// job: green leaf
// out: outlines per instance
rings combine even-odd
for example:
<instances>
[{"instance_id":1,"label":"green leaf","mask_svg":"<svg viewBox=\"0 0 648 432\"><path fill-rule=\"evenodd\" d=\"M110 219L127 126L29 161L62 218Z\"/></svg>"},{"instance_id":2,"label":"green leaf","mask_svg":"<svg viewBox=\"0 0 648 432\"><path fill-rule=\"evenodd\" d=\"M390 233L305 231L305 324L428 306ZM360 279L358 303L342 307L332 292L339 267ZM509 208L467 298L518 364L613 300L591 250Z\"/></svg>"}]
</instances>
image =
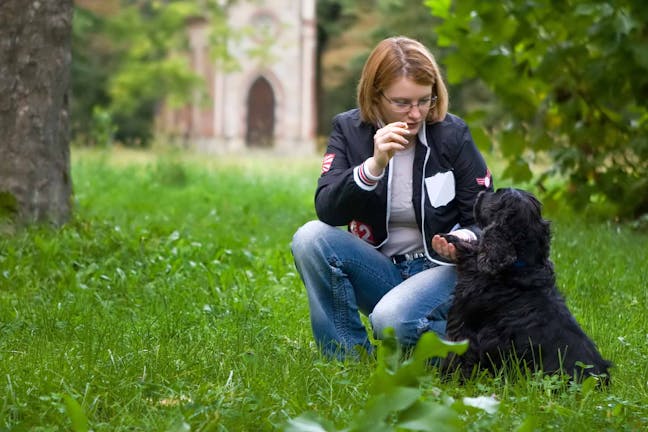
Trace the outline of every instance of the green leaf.
<instances>
[{"instance_id":1,"label":"green leaf","mask_svg":"<svg viewBox=\"0 0 648 432\"><path fill-rule=\"evenodd\" d=\"M646 70L648 70L648 43L644 41L639 41L634 43L629 44L629 47L633 54L633 58L637 63L639 65Z\"/></svg>"},{"instance_id":2,"label":"green leaf","mask_svg":"<svg viewBox=\"0 0 648 432\"><path fill-rule=\"evenodd\" d=\"M589 376L584 380L583 381L581 385L581 392L583 396L586 396L596 389L598 382L597 378L593 376Z\"/></svg>"},{"instance_id":3,"label":"green leaf","mask_svg":"<svg viewBox=\"0 0 648 432\"><path fill-rule=\"evenodd\" d=\"M89 423L84 411L78 402L70 396L66 394L67 395L63 395L66 411L68 417L71 421L72 425L71 427L74 432L85 432L89 431Z\"/></svg>"},{"instance_id":4,"label":"green leaf","mask_svg":"<svg viewBox=\"0 0 648 432\"><path fill-rule=\"evenodd\" d=\"M481 151L486 153L491 152L493 148L491 139L490 138L482 127L473 127L471 130L471 134L476 145Z\"/></svg>"},{"instance_id":5,"label":"green leaf","mask_svg":"<svg viewBox=\"0 0 648 432\"><path fill-rule=\"evenodd\" d=\"M480 66L481 71L479 75L490 81L495 81L508 82L508 85L513 85L510 80L515 78L511 60L507 54L502 49L497 49L491 51Z\"/></svg>"},{"instance_id":6,"label":"green leaf","mask_svg":"<svg viewBox=\"0 0 648 432\"><path fill-rule=\"evenodd\" d=\"M402 411L416 402L421 395L421 390L417 388L405 387L396 387L388 394L382 394L370 400L367 407L367 413L370 417L377 418L386 418L389 413L395 411Z\"/></svg>"},{"instance_id":7,"label":"green leaf","mask_svg":"<svg viewBox=\"0 0 648 432\"><path fill-rule=\"evenodd\" d=\"M500 137L500 149L503 156L510 159L514 157L519 157L524 151L526 147L525 135L520 129L511 129L503 132Z\"/></svg>"},{"instance_id":8,"label":"green leaf","mask_svg":"<svg viewBox=\"0 0 648 432\"><path fill-rule=\"evenodd\" d=\"M517 157L512 160L510 160L504 171L502 175L505 178L509 178L516 182L527 182L533 179L533 174L530 168L528 163L521 157Z\"/></svg>"},{"instance_id":9,"label":"green leaf","mask_svg":"<svg viewBox=\"0 0 648 432\"><path fill-rule=\"evenodd\" d=\"M445 358L450 353L454 353L460 355L466 351L468 347L468 342L466 341L455 342L443 340L435 332L426 332L421 337L416 346L413 356L418 362L426 361L432 357Z\"/></svg>"},{"instance_id":10,"label":"green leaf","mask_svg":"<svg viewBox=\"0 0 648 432\"><path fill-rule=\"evenodd\" d=\"M413 430L435 432L449 432L465 430L465 426L456 411L449 407L444 405L427 401L421 401L414 404L398 416L396 426L404 429Z\"/></svg>"},{"instance_id":11,"label":"green leaf","mask_svg":"<svg viewBox=\"0 0 648 432\"><path fill-rule=\"evenodd\" d=\"M453 54L448 54L444 59L444 63L446 66L447 81L451 84L456 84L466 80L471 79L477 76L474 59L465 58L461 53L455 53Z\"/></svg>"},{"instance_id":12,"label":"green leaf","mask_svg":"<svg viewBox=\"0 0 648 432\"><path fill-rule=\"evenodd\" d=\"M371 383L372 393L389 393L397 386L418 387L419 380L425 373L429 361L433 358L444 358L450 353L463 354L467 349L468 345L467 341L461 342L451 342L442 340L433 332L427 332L423 334L417 343L410 358L401 363L399 350L392 329L387 329L378 352L378 367L372 376Z\"/></svg>"},{"instance_id":13,"label":"green leaf","mask_svg":"<svg viewBox=\"0 0 648 432\"><path fill-rule=\"evenodd\" d=\"M451 0L427 0L423 3L430 8L432 14L443 19L449 18L450 12Z\"/></svg>"},{"instance_id":14,"label":"green leaf","mask_svg":"<svg viewBox=\"0 0 648 432\"><path fill-rule=\"evenodd\" d=\"M417 388L407 387L394 387L387 393L378 394L369 400L367 404L367 408L356 417L351 426L351 431L369 431L380 430L388 426L386 420L390 417L392 413L403 411L419 400L421 394L421 390Z\"/></svg>"},{"instance_id":15,"label":"green leaf","mask_svg":"<svg viewBox=\"0 0 648 432\"><path fill-rule=\"evenodd\" d=\"M516 430L516 432L534 432L538 430L539 424L538 418L532 415L528 415Z\"/></svg>"},{"instance_id":16,"label":"green leaf","mask_svg":"<svg viewBox=\"0 0 648 432\"><path fill-rule=\"evenodd\" d=\"M333 432L337 430L326 420L322 419L311 413L305 413L296 418L290 419L286 428L285 429L286 432Z\"/></svg>"}]
</instances>

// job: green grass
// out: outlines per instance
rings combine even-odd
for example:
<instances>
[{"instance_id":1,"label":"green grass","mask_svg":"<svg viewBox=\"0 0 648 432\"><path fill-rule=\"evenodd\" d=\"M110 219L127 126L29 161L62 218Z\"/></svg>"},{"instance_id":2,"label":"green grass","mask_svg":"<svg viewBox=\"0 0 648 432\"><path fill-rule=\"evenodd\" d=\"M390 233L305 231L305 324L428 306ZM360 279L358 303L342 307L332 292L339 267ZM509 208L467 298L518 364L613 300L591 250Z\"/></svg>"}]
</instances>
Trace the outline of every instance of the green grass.
<instances>
[{"instance_id":1,"label":"green grass","mask_svg":"<svg viewBox=\"0 0 648 432\"><path fill-rule=\"evenodd\" d=\"M288 248L295 228L314 217L313 196L320 160L279 159L268 156L245 159L201 158L174 154L74 151L75 217L60 230L35 227L0 240L0 430L143 430L279 430L306 411L341 428L351 423L367 404L375 360L345 364L321 360L312 341L306 296ZM555 213L553 255L561 287L576 317L615 366L610 390L588 392L544 377L512 381L505 377L480 377L464 385L440 381L433 370L421 378L421 398L441 405L454 398L496 395L501 405L494 415L481 410L459 412L467 430L645 430L648 426L648 340L646 251L648 235L614 224L590 224Z\"/></svg>"}]
</instances>

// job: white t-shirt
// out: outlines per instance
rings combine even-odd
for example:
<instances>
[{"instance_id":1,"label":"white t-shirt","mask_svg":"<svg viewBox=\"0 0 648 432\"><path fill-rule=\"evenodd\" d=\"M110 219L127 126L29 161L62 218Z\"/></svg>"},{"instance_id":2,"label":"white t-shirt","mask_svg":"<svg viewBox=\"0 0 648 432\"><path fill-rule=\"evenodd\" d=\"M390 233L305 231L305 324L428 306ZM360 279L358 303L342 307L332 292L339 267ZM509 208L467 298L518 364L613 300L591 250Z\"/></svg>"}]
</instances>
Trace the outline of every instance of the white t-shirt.
<instances>
[{"instance_id":1,"label":"white t-shirt","mask_svg":"<svg viewBox=\"0 0 648 432\"><path fill-rule=\"evenodd\" d=\"M394 154L390 167L391 172L390 207L388 226L388 239L381 249L385 255L389 256L424 251L423 237L415 218L415 212L412 201L412 187L413 165L415 150L415 143L408 148Z\"/></svg>"}]
</instances>

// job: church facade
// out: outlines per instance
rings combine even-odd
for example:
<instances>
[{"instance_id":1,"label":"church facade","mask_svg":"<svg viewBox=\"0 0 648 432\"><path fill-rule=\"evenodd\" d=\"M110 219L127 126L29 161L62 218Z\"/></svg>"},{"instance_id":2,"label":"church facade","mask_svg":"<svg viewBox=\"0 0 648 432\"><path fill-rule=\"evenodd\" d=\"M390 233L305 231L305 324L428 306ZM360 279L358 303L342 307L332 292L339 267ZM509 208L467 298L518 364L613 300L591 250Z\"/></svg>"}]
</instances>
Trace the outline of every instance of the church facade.
<instances>
[{"instance_id":1,"label":"church facade","mask_svg":"<svg viewBox=\"0 0 648 432\"><path fill-rule=\"evenodd\" d=\"M180 109L164 108L158 117L158 131L172 138L183 142L199 151L210 153L243 153L250 150L260 149L279 154L311 154L315 151L316 124L315 68L316 64L316 29L315 0L249 0L234 2L228 9L228 24L235 37L229 38L228 50L234 62L215 61L210 54L209 28L203 20L197 19L188 24L191 53L191 64L194 71L205 79L207 96L196 94L193 103Z\"/></svg>"}]
</instances>

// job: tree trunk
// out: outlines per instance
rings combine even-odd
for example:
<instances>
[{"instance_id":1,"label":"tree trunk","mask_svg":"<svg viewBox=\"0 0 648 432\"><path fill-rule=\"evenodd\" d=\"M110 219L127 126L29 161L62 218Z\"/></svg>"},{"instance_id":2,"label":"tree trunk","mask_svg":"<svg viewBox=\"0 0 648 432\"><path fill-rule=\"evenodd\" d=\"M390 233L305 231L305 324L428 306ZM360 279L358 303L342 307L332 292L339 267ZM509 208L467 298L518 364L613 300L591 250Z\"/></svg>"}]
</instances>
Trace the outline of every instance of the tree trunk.
<instances>
[{"instance_id":1,"label":"tree trunk","mask_svg":"<svg viewBox=\"0 0 648 432\"><path fill-rule=\"evenodd\" d=\"M0 0L0 218L8 213L19 223L48 222L59 225L68 220L71 210L72 185L70 171L68 98L71 60L71 44L73 0Z\"/></svg>"}]
</instances>

